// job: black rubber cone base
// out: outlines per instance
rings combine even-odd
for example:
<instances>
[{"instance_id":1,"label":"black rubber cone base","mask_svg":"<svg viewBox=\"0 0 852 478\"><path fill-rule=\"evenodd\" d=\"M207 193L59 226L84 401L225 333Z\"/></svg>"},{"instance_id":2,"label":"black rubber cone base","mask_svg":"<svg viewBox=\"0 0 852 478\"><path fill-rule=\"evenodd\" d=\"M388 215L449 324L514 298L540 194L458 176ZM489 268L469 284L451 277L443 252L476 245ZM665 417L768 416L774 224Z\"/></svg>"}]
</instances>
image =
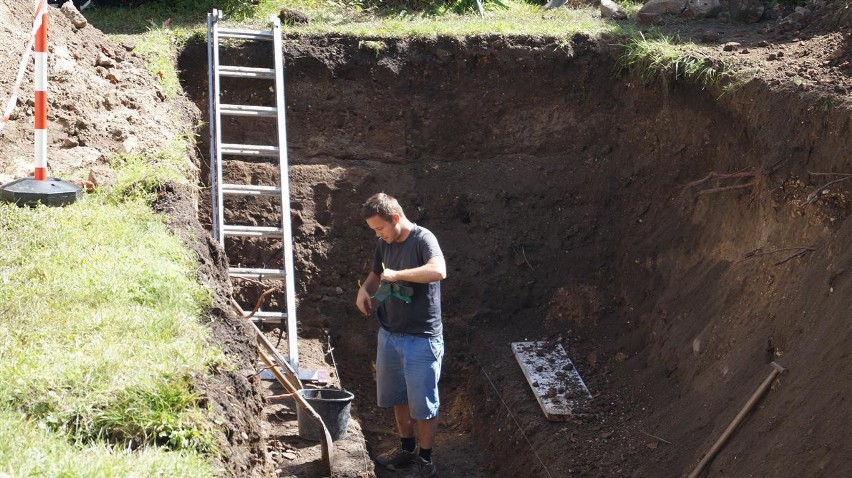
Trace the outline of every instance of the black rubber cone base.
<instances>
[{"instance_id":1,"label":"black rubber cone base","mask_svg":"<svg viewBox=\"0 0 852 478\"><path fill-rule=\"evenodd\" d=\"M40 182L30 177L16 180L0 186L0 200L14 203L19 206L34 206L40 203L49 206L62 206L73 203L82 196L82 190L77 185L50 177Z\"/></svg>"}]
</instances>

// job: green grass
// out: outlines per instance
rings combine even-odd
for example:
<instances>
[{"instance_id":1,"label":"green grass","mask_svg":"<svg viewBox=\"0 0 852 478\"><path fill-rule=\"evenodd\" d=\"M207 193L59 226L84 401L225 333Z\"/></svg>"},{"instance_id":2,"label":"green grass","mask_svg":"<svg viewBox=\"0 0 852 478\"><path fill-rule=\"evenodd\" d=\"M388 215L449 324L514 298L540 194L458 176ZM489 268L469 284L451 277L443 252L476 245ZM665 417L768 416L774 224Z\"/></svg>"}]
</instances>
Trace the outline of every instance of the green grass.
<instances>
[{"instance_id":1,"label":"green grass","mask_svg":"<svg viewBox=\"0 0 852 478\"><path fill-rule=\"evenodd\" d=\"M314 35L331 34L396 38L405 37L418 37L488 35L519 35L543 37L567 37L580 32L592 35L622 30L622 25L616 22L602 20L596 8L542 10L539 5L520 1L505 0L505 8L488 3L484 17L471 13L461 15L447 11L428 13L398 9L386 10L365 7L357 1L317 0L294 0L283 2L272 0L261 0L258 5L225 15L225 23L260 26L266 23L270 15L276 15L282 6L299 10L307 14L312 21L306 26L285 26L285 31L294 34ZM143 5L133 9L96 8L87 16L93 24L118 40L135 44L138 51L148 58L153 72L164 70L177 49L191 36L206 37L206 13L211 10L200 1L197 8L170 9L160 4ZM168 28L163 28L162 21L171 19ZM164 51L170 44L174 47L171 51Z\"/></svg>"},{"instance_id":2,"label":"green grass","mask_svg":"<svg viewBox=\"0 0 852 478\"><path fill-rule=\"evenodd\" d=\"M169 182L184 184L195 184L196 179L193 173L193 169L185 153L187 149L194 146L190 136L178 136L163 150L148 154L118 155L110 158L109 163L118 173L115 183L108 189L100 192L109 200L115 203L125 201L129 198L139 199L150 203L154 201L162 187Z\"/></svg>"},{"instance_id":3,"label":"green grass","mask_svg":"<svg viewBox=\"0 0 852 478\"><path fill-rule=\"evenodd\" d=\"M204 458L196 454L183 452L168 452L161 449L149 447L132 452L98 443L85 446L79 446L69 442L63 437L47 429L38 422L4 406L0 406L0 476L21 477L180 477L213 476L214 472Z\"/></svg>"},{"instance_id":4,"label":"green grass","mask_svg":"<svg viewBox=\"0 0 852 478\"><path fill-rule=\"evenodd\" d=\"M208 412L201 408L191 378L223 360L221 352L207 343L206 332L199 319L211 303L210 292L195 280L196 259L167 229L162 219L152 213L144 194L131 194L119 202L114 194L94 194L63 208L22 208L0 204L0 356L0 471L17 476L176 476L210 476L216 473L207 461L215 448Z\"/></svg>"},{"instance_id":5,"label":"green grass","mask_svg":"<svg viewBox=\"0 0 852 478\"><path fill-rule=\"evenodd\" d=\"M374 37L397 38L409 37L430 38L441 36L459 37L485 35L494 35L568 38L577 33L585 33L593 36L618 30L617 24L601 20L596 9L591 8L575 9L560 9L543 13L538 7L523 3L508 3L507 8L489 11L482 17L472 14L461 15L449 13L438 16L402 12L391 16L379 16L364 14L347 19L335 11L317 12L312 22L305 26L286 28L290 32L311 35L319 35L328 32L359 37Z\"/></svg>"},{"instance_id":6,"label":"green grass","mask_svg":"<svg viewBox=\"0 0 852 478\"><path fill-rule=\"evenodd\" d=\"M658 34L645 35L638 33L628 37L622 45L624 50L618 61L617 69L621 72L634 72L642 78L646 85L659 81L665 82L678 81L686 81L704 87L715 85L726 87L734 82L733 74L725 63L713 60L701 51L700 47L692 43L681 43L669 36Z\"/></svg>"}]
</instances>

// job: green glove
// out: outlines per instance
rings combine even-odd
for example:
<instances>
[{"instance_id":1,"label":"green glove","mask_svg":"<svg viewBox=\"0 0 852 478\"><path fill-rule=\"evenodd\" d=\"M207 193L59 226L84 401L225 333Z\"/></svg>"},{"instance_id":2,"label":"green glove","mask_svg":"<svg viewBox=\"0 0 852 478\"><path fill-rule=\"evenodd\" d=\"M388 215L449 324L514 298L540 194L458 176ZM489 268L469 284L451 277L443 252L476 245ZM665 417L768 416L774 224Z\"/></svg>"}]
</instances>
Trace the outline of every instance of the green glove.
<instances>
[{"instance_id":1,"label":"green glove","mask_svg":"<svg viewBox=\"0 0 852 478\"><path fill-rule=\"evenodd\" d=\"M372 298L380 303L385 301L391 294L391 285L389 282L381 281L380 285L375 293Z\"/></svg>"},{"instance_id":2,"label":"green glove","mask_svg":"<svg viewBox=\"0 0 852 478\"><path fill-rule=\"evenodd\" d=\"M389 297L394 297L406 303L411 303L413 294L413 288L401 285L397 283L391 283L381 280L380 285L372 298L380 302L384 302Z\"/></svg>"}]
</instances>

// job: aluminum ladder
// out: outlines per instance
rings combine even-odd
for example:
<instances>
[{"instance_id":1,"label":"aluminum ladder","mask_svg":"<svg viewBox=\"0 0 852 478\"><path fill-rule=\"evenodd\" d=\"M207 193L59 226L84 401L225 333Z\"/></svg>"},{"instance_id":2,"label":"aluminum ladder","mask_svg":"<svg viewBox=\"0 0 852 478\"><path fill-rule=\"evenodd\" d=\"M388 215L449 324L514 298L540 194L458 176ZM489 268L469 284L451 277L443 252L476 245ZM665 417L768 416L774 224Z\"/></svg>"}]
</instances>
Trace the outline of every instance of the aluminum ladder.
<instances>
[{"instance_id":1,"label":"aluminum ladder","mask_svg":"<svg viewBox=\"0 0 852 478\"><path fill-rule=\"evenodd\" d=\"M268 279L283 280L285 285L286 311L256 311L251 319L261 323L280 324L285 321L289 352L286 357L290 367L309 380L313 373L308 371L304 374L299 371L292 229L290 213L290 200L285 112L283 47L281 37L281 24L278 16L270 15L271 31L226 28L219 25L223 17L221 11L214 9L208 16L209 112L213 236L226 252L229 237L259 237L274 241L280 239L283 269L256 267L228 267L229 278L236 277L259 280ZM281 207L281 215L279 224L256 226L225 224L225 196L278 197ZM234 144L222 143L222 116L239 116L277 122L277 145ZM270 161L277 161L280 174L277 186L223 183L222 165L235 157L265 158ZM221 102L221 78L243 78L274 82L275 107L249 105L227 104ZM271 43L273 50L274 68L265 68L220 64L220 42L225 39Z\"/></svg>"}]
</instances>

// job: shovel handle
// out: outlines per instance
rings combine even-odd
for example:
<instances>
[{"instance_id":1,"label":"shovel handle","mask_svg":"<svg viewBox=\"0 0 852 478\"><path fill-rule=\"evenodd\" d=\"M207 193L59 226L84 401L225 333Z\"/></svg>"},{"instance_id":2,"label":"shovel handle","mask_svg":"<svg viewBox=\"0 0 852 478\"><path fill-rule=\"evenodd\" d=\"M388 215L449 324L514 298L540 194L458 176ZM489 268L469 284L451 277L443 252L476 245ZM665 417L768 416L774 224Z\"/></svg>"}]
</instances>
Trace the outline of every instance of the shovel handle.
<instances>
[{"instance_id":1,"label":"shovel handle","mask_svg":"<svg viewBox=\"0 0 852 478\"><path fill-rule=\"evenodd\" d=\"M740 411L694 469L688 476L688 478L697 478L724 445L735 430L780 373L786 370L774 361L770 363L772 370L769 375L752 395Z\"/></svg>"}]
</instances>

